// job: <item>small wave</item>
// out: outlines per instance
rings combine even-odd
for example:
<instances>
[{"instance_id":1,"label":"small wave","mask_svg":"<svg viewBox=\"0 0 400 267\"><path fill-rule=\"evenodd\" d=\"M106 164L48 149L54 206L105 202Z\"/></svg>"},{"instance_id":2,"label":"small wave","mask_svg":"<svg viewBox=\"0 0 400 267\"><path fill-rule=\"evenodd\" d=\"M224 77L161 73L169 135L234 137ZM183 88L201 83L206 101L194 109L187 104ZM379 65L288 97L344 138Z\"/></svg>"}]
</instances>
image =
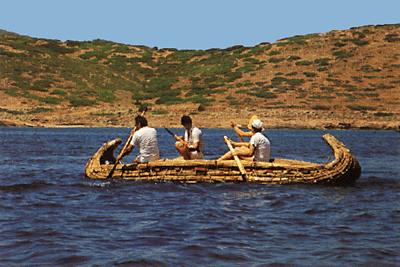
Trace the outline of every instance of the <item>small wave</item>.
<instances>
[{"instance_id":1,"label":"small wave","mask_svg":"<svg viewBox=\"0 0 400 267\"><path fill-rule=\"evenodd\" d=\"M114 263L113 266L130 266L128 267L135 266L141 266L139 267L146 266L170 266L160 261L155 260L141 259L139 260L133 260L118 262Z\"/></svg>"},{"instance_id":2,"label":"small wave","mask_svg":"<svg viewBox=\"0 0 400 267\"><path fill-rule=\"evenodd\" d=\"M91 260L93 258L89 256L76 255L72 255L70 256L61 258L56 260L56 265L69 266L78 266L82 264Z\"/></svg>"},{"instance_id":3,"label":"small wave","mask_svg":"<svg viewBox=\"0 0 400 267\"><path fill-rule=\"evenodd\" d=\"M17 192L35 189L44 188L49 186L53 186L53 184L44 182L45 181L33 181L32 183L26 184L20 184L8 185L2 186L4 185L0 185L0 190L4 191L5 192Z\"/></svg>"}]
</instances>

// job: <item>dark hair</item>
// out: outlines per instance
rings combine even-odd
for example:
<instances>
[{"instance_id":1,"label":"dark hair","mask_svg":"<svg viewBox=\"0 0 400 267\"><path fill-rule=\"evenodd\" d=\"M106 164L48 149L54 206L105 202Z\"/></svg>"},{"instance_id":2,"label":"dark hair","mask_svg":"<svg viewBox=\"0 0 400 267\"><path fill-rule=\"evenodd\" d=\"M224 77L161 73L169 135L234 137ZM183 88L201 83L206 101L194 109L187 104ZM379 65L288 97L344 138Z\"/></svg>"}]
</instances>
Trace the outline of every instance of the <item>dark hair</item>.
<instances>
[{"instance_id":1,"label":"dark hair","mask_svg":"<svg viewBox=\"0 0 400 267\"><path fill-rule=\"evenodd\" d=\"M253 125L252 128L253 128L255 132L262 132L262 128L255 128Z\"/></svg>"},{"instance_id":2,"label":"dark hair","mask_svg":"<svg viewBox=\"0 0 400 267\"><path fill-rule=\"evenodd\" d=\"M192 121L190 117L186 115L185 115L183 116L182 116L181 120L181 124L183 125L192 124Z\"/></svg>"},{"instance_id":3,"label":"dark hair","mask_svg":"<svg viewBox=\"0 0 400 267\"><path fill-rule=\"evenodd\" d=\"M135 116L135 121L136 125L140 125L140 127L144 127L148 125L147 120L146 118L141 116L137 116L136 118Z\"/></svg>"}]
</instances>

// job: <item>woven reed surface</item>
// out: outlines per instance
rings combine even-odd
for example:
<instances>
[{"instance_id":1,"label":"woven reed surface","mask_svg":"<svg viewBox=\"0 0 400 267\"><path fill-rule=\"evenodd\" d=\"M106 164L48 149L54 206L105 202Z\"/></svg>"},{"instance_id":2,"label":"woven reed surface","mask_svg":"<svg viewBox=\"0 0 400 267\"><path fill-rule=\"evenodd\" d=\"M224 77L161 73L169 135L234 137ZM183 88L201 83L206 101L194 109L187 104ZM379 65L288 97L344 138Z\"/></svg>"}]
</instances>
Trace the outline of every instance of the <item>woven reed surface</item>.
<instances>
[{"instance_id":1,"label":"woven reed surface","mask_svg":"<svg viewBox=\"0 0 400 267\"><path fill-rule=\"evenodd\" d=\"M361 172L361 168L356 159L342 143L332 136L328 134L323 137L333 149L335 154L335 161L325 165L291 160L277 159L270 163L262 163L258 162L242 161L250 182L271 183L287 184L290 183L311 183L324 184L328 183L345 184L350 183L359 178ZM231 160L220 162L213 160L191 160L189 161L181 160L164 159L144 164L135 164L117 165L112 178L140 180L169 181L173 181L189 183L200 182L236 182L243 181L242 176L235 161ZM113 165L100 164L99 154L103 156L104 161L104 154L113 155L108 152L114 149L116 145L109 142L94 155L87 165L85 172L86 176L92 178L106 178Z\"/></svg>"}]
</instances>

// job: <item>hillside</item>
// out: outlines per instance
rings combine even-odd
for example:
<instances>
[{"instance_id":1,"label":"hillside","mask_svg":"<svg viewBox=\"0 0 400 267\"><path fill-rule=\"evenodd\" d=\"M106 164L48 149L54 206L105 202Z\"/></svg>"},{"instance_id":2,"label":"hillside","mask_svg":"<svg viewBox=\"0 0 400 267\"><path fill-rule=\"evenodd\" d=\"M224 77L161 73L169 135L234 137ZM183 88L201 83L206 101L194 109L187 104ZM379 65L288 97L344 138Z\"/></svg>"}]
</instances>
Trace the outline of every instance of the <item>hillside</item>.
<instances>
[{"instance_id":1,"label":"hillside","mask_svg":"<svg viewBox=\"0 0 400 267\"><path fill-rule=\"evenodd\" d=\"M73 126L105 127L116 126L133 126L133 119L140 107L149 106L146 116L153 127L179 127L180 117L184 114L191 114L197 126L211 128L229 127L230 119L245 125L251 115L257 114L265 123L267 128L330 128L397 129L399 124L400 107L400 24L368 26L288 38L272 43L262 43L254 47L235 46L225 49L193 50L161 49L120 44L99 39L85 42L40 39L22 36L0 29L0 125L13 126L41 126L50 127Z\"/></svg>"}]
</instances>

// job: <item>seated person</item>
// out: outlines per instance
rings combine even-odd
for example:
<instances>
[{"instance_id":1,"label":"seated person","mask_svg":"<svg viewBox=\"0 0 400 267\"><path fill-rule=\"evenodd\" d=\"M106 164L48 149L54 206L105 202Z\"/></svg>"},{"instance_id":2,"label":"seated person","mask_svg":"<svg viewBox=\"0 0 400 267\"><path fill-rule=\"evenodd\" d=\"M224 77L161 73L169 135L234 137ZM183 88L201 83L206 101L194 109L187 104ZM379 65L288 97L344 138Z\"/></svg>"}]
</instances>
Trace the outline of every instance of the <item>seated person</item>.
<instances>
[{"instance_id":1,"label":"seated person","mask_svg":"<svg viewBox=\"0 0 400 267\"><path fill-rule=\"evenodd\" d=\"M236 143L229 139L228 141L232 144L233 147L236 147L233 153L230 151L217 160L219 161L233 159L234 155L236 155L241 159L246 160L257 161L268 162L270 158L270 143L267 137L262 133L263 125L260 120L253 120L252 125L251 131L253 135L248 143L244 142Z\"/></svg>"},{"instance_id":2,"label":"seated person","mask_svg":"<svg viewBox=\"0 0 400 267\"><path fill-rule=\"evenodd\" d=\"M137 130L132 130L133 136L131 141L124 151L123 150L117 158L116 162L120 161L124 156L130 154L133 149L136 145L139 147L139 155L135 158L134 163L144 163L160 159L160 155L158 146L157 133L155 129L147 126L147 122L146 118L138 115L135 119L135 125Z\"/></svg>"},{"instance_id":3,"label":"seated person","mask_svg":"<svg viewBox=\"0 0 400 267\"><path fill-rule=\"evenodd\" d=\"M204 141L202 133L200 129L196 127L193 127L191 117L184 115L181 119L181 123L186 130L183 137L179 137L180 140L175 143L175 147L185 160L194 159L203 159L204 147Z\"/></svg>"}]
</instances>

